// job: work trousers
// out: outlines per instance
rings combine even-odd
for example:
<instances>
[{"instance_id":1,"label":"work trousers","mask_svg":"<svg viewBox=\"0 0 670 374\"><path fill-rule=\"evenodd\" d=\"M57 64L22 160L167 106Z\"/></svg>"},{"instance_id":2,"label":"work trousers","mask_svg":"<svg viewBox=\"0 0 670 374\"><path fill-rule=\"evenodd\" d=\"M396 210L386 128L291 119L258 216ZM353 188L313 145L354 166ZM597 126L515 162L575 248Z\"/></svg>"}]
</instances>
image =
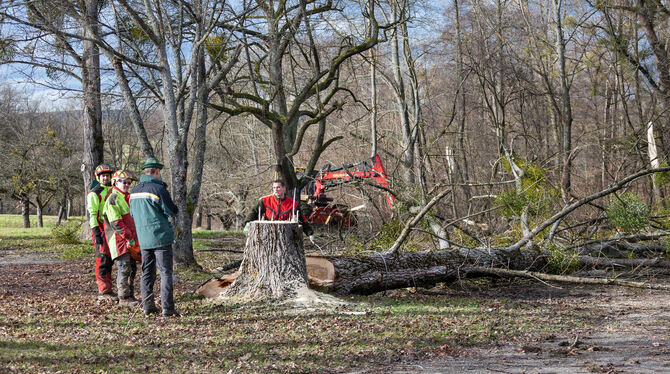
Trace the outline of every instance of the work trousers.
<instances>
[{"instance_id":1,"label":"work trousers","mask_svg":"<svg viewBox=\"0 0 670 374\"><path fill-rule=\"evenodd\" d=\"M156 267L158 267L160 274L160 290L161 306L163 313L170 312L175 310L173 295L173 258L172 245L149 249L141 248L142 266L142 270L140 288L142 300L142 305L145 310L155 308L154 292L153 292L156 275Z\"/></svg>"},{"instance_id":2,"label":"work trousers","mask_svg":"<svg viewBox=\"0 0 670 374\"><path fill-rule=\"evenodd\" d=\"M113 291L112 286L112 275L111 277L113 261L109 253L109 250L105 236L102 236L103 244L95 244L95 237L92 233L92 238L95 250L95 270L96 282L99 294L109 293Z\"/></svg>"},{"instance_id":3,"label":"work trousers","mask_svg":"<svg viewBox=\"0 0 670 374\"><path fill-rule=\"evenodd\" d=\"M115 259L117 266L118 273L117 274L117 286L119 299L126 299L134 297L134 282L137 270L137 261L131 258L129 253L125 253Z\"/></svg>"},{"instance_id":4,"label":"work trousers","mask_svg":"<svg viewBox=\"0 0 670 374\"><path fill-rule=\"evenodd\" d=\"M112 292L112 266L113 262L111 258L108 254L101 253L96 244L96 262L95 269L96 281L99 293L103 294Z\"/></svg>"}]
</instances>

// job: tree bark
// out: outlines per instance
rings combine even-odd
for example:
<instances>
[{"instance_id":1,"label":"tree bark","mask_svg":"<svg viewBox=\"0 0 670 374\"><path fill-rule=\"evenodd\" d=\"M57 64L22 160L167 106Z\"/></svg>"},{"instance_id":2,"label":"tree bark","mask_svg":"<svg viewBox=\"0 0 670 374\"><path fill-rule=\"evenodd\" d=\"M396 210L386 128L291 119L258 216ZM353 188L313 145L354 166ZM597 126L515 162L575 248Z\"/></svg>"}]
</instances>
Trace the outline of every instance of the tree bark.
<instances>
[{"instance_id":1,"label":"tree bark","mask_svg":"<svg viewBox=\"0 0 670 374\"><path fill-rule=\"evenodd\" d=\"M556 45L558 57L557 63L561 89L561 98L560 119L562 123L562 139L561 159L564 165L563 174L561 185L561 191L564 202L570 201L571 183L571 169L572 159L571 161L572 143L571 139L572 133L572 124L573 120L569 89L565 55L566 45L565 37L563 31L562 16L563 0L554 0L554 5L556 28Z\"/></svg>"},{"instance_id":2,"label":"tree bark","mask_svg":"<svg viewBox=\"0 0 670 374\"><path fill-rule=\"evenodd\" d=\"M23 220L23 224L22 227L25 228L30 228L30 201L28 197L29 196L22 196L20 201L21 203L21 212Z\"/></svg>"},{"instance_id":3,"label":"tree bark","mask_svg":"<svg viewBox=\"0 0 670 374\"><path fill-rule=\"evenodd\" d=\"M223 293L224 297L237 296L254 300L259 299L286 299L296 297L300 289L307 289L307 273L302 238L302 231L298 223L283 221L253 221L250 226L249 237L239 271L239 275L235 280Z\"/></svg>"},{"instance_id":4,"label":"tree bark","mask_svg":"<svg viewBox=\"0 0 670 374\"><path fill-rule=\"evenodd\" d=\"M36 210L37 220L37 226L38 228L42 228L43 226L43 207L41 204L37 204Z\"/></svg>"},{"instance_id":5,"label":"tree bark","mask_svg":"<svg viewBox=\"0 0 670 374\"><path fill-rule=\"evenodd\" d=\"M201 228L202 226L202 220L203 210L201 205L198 205L198 207L196 215L195 224L197 228Z\"/></svg>"},{"instance_id":6,"label":"tree bark","mask_svg":"<svg viewBox=\"0 0 670 374\"><path fill-rule=\"evenodd\" d=\"M586 265L590 265L594 267L637 267L642 266L651 267L670 268L670 260L662 258L633 259L623 258L610 258L586 256L579 256L579 260Z\"/></svg>"},{"instance_id":7,"label":"tree bark","mask_svg":"<svg viewBox=\"0 0 670 374\"><path fill-rule=\"evenodd\" d=\"M83 31L82 54L80 64L83 98L82 102L83 132L83 156L81 171L84 184L84 199L88 193L94 178L94 171L97 165L104 161L104 142L102 124L101 86L100 69L100 50L92 40L98 36L99 30L98 22L99 0L85 0L85 11L80 20ZM85 238L89 235L88 218L88 210L84 209L85 218L81 238Z\"/></svg>"}]
</instances>

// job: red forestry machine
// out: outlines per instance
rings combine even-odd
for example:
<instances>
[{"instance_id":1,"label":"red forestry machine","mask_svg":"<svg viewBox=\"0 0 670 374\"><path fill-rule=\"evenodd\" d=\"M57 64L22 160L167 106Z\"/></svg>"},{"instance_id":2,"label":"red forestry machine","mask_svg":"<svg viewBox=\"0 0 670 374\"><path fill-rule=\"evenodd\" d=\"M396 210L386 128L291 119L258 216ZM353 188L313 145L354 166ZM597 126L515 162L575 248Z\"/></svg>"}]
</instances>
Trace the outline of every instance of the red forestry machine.
<instances>
[{"instance_id":1,"label":"red forestry machine","mask_svg":"<svg viewBox=\"0 0 670 374\"><path fill-rule=\"evenodd\" d=\"M324 193L329 189L344 184L370 178L376 181L380 186L387 187L389 183L381 160L378 155L369 159L356 163L334 167L329 164L324 165L320 171L312 170L307 177L311 180L301 191L301 200L311 205L313 210L309 218L310 223L326 225L339 225L347 227L356 224L351 210L347 205L332 203L334 199L329 197ZM386 198L389 208L393 208L394 196L386 191ZM301 178L305 176L305 168L295 168L296 177Z\"/></svg>"}]
</instances>

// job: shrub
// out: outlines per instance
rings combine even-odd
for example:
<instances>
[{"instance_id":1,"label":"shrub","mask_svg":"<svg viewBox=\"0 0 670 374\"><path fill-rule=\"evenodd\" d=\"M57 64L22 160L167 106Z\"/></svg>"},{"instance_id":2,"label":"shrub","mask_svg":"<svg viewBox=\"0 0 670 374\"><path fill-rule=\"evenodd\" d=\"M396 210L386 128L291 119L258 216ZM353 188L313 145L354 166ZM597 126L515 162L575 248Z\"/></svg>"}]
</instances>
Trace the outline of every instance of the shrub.
<instances>
[{"instance_id":1,"label":"shrub","mask_svg":"<svg viewBox=\"0 0 670 374\"><path fill-rule=\"evenodd\" d=\"M662 241L663 248L665 249L665 256L666 258L670 258L670 240L668 239Z\"/></svg>"},{"instance_id":2,"label":"shrub","mask_svg":"<svg viewBox=\"0 0 670 374\"><path fill-rule=\"evenodd\" d=\"M55 227L51 229L51 239L54 244L80 244L79 235L81 230L81 226L82 222L75 220L69 220L68 222L59 226Z\"/></svg>"},{"instance_id":3,"label":"shrub","mask_svg":"<svg viewBox=\"0 0 670 374\"><path fill-rule=\"evenodd\" d=\"M551 244L547 248L550 254L547 263L546 272L552 274L568 274L578 270L581 265L581 261L576 253L555 245Z\"/></svg>"},{"instance_id":4,"label":"shrub","mask_svg":"<svg viewBox=\"0 0 670 374\"><path fill-rule=\"evenodd\" d=\"M652 177L656 180L655 181L659 187L665 186L670 184L670 172L659 172L661 173L655 173ZM669 163L665 162L660 163L660 167L667 167Z\"/></svg>"},{"instance_id":5,"label":"shrub","mask_svg":"<svg viewBox=\"0 0 670 374\"><path fill-rule=\"evenodd\" d=\"M606 209L606 215L611 225L626 232L637 232L648 225L650 214L650 208L638 194L630 192L611 197L608 205Z\"/></svg>"},{"instance_id":6,"label":"shrub","mask_svg":"<svg viewBox=\"0 0 670 374\"><path fill-rule=\"evenodd\" d=\"M62 246L61 252L59 258L65 261L75 260L83 258L88 258L93 256L93 247L89 244L78 244L72 245Z\"/></svg>"},{"instance_id":7,"label":"shrub","mask_svg":"<svg viewBox=\"0 0 670 374\"><path fill-rule=\"evenodd\" d=\"M515 188L509 189L498 194L495 199L496 205L502 206L501 213L504 217L509 218L520 215L526 206L528 209L528 213L532 216L540 216L546 213L560 195L560 190L552 187L548 184L546 176L547 170L533 162L515 158L515 163L525 171L521 181L522 187L520 192ZM507 172L511 172L511 167L507 158L501 160L504 168Z\"/></svg>"},{"instance_id":8,"label":"shrub","mask_svg":"<svg viewBox=\"0 0 670 374\"><path fill-rule=\"evenodd\" d=\"M389 249L393 245L400 234L402 232L403 226L402 222L399 220L393 220L384 224L379 230L376 240L368 246L367 250L376 251L384 251Z\"/></svg>"}]
</instances>

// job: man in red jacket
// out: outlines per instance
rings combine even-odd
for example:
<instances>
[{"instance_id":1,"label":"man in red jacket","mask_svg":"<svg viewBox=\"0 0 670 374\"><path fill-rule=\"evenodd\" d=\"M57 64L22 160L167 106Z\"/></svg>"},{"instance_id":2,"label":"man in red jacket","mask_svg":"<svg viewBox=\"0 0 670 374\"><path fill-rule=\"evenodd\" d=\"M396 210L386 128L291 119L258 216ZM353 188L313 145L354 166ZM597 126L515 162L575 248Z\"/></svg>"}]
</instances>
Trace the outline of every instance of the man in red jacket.
<instances>
[{"instance_id":1,"label":"man in red jacket","mask_svg":"<svg viewBox=\"0 0 670 374\"><path fill-rule=\"evenodd\" d=\"M273 221L287 221L291 219L295 213L298 217L298 219L302 226L303 232L312 239L314 234L313 230L307 221L306 217L309 216L309 207L294 200L290 197L286 196L286 186L283 180L278 179L273 182L272 187L273 194L260 198L258 203L252 209L245 221L244 233L248 233L249 227L249 222L255 220L263 219Z\"/></svg>"}]
</instances>

